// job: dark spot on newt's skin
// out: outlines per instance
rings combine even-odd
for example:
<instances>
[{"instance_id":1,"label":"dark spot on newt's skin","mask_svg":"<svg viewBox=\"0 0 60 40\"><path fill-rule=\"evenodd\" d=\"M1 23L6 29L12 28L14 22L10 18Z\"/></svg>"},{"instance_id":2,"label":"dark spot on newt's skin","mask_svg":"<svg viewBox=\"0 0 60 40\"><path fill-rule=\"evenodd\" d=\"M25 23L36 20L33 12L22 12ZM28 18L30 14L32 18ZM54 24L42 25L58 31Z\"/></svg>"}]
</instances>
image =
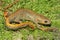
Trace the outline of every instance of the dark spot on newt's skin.
<instances>
[{"instance_id":1,"label":"dark spot on newt's skin","mask_svg":"<svg viewBox=\"0 0 60 40\"><path fill-rule=\"evenodd\" d=\"M19 22L11 21L10 24L16 23L14 24L21 24Z\"/></svg>"}]
</instances>

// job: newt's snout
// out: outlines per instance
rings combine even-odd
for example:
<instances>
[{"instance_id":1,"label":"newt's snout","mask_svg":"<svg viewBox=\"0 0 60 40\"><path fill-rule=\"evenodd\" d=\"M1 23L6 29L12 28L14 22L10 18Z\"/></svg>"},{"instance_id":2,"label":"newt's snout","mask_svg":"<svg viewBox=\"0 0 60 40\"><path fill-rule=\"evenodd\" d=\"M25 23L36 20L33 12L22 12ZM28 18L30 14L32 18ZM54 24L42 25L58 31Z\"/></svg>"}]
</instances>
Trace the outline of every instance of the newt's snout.
<instances>
[{"instance_id":1,"label":"newt's snout","mask_svg":"<svg viewBox=\"0 0 60 40\"><path fill-rule=\"evenodd\" d=\"M37 19L38 24L42 25L40 24L45 25L49 25L50 27L51 23L51 20L42 15L40 15Z\"/></svg>"},{"instance_id":2,"label":"newt's snout","mask_svg":"<svg viewBox=\"0 0 60 40\"><path fill-rule=\"evenodd\" d=\"M51 21L47 20L43 20L40 22L38 22L38 24L46 26L51 26Z\"/></svg>"},{"instance_id":3,"label":"newt's snout","mask_svg":"<svg viewBox=\"0 0 60 40\"><path fill-rule=\"evenodd\" d=\"M43 25L51 26L51 21L49 20L45 20Z\"/></svg>"}]
</instances>

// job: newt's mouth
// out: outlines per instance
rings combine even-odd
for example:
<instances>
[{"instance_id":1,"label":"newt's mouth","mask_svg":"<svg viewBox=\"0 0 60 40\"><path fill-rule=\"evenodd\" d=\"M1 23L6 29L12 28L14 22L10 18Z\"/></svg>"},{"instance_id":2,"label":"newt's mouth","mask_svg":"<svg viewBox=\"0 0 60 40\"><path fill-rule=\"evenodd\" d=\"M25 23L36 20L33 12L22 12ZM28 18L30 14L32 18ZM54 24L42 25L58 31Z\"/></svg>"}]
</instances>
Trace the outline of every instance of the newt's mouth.
<instances>
[{"instance_id":1,"label":"newt's mouth","mask_svg":"<svg viewBox=\"0 0 60 40\"><path fill-rule=\"evenodd\" d=\"M48 26L49 26L50 28L51 24L44 24L38 23L39 25Z\"/></svg>"}]
</instances>

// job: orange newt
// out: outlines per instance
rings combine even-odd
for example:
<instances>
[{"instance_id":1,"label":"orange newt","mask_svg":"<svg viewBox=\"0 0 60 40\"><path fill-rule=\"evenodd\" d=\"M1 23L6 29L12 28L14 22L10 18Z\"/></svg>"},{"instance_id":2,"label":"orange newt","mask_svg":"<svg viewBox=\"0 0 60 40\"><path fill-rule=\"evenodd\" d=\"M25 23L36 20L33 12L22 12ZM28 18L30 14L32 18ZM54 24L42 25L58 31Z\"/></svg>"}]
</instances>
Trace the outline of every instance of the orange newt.
<instances>
[{"instance_id":1,"label":"orange newt","mask_svg":"<svg viewBox=\"0 0 60 40\"><path fill-rule=\"evenodd\" d=\"M51 21L46 17L40 14L38 14L31 10L27 9L20 9L10 15L9 14L7 11L4 11L4 15L5 21L7 27L14 30L20 28L28 26L32 28L33 29L35 29L36 25L39 29L46 31L44 30L51 30L51 28L44 28L40 26L43 25L50 25L51 23ZM5 9L7 9L16 3L15 1L12 5L6 7ZM27 20L25 22L21 22L24 20Z\"/></svg>"},{"instance_id":2,"label":"orange newt","mask_svg":"<svg viewBox=\"0 0 60 40\"><path fill-rule=\"evenodd\" d=\"M51 21L47 18L44 16L40 14L38 14L30 10L26 9L20 9L10 15L9 17L8 15L9 13L8 12L4 12L5 22L6 20L6 26L11 29L15 29L23 27L26 27L28 24L30 28L31 27L33 30L37 24L37 27L40 27L41 24L46 25L50 25L51 23ZM27 22L20 22L23 20L27 20ZM32 21L32 22L31 23L31 21Z\"/></svg>"}]
</instances>

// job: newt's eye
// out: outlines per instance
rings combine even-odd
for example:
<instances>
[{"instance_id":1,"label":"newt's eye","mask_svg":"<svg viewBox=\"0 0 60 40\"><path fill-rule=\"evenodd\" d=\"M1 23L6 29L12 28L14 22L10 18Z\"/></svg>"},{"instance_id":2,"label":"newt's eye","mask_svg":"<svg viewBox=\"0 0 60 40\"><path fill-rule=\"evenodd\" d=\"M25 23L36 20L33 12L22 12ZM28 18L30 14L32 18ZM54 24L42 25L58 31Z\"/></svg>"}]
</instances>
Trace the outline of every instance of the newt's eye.
<instances>
[{"instance_id":1,"label":"newt's eye","mask_svg":"<svg viewBox=\"0 0 60 40\"><path fill-rule=\"evenodd\" d=\"M44 21L46 23L49 21Z\"/></svg>"}]
</instances>

